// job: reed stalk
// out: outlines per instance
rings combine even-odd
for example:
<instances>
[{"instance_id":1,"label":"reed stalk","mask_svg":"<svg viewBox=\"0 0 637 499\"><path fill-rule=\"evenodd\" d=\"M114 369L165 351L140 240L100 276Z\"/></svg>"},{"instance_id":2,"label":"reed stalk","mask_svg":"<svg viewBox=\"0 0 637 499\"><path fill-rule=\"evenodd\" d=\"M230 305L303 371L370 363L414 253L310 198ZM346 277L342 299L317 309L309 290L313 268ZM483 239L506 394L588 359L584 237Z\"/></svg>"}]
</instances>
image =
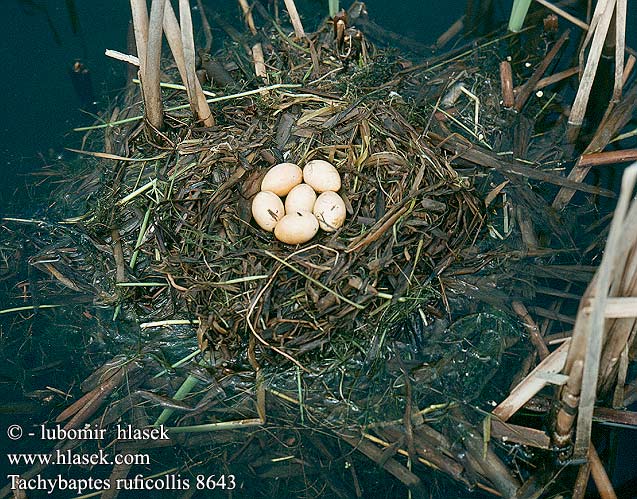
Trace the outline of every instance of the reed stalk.
<instances>
[{"instance_id":1,"label":"reed stalk","mask_svg":"<svg viewBox=\"0 0 637 499\"><path fill-rule=\"evenodd\" d=\"M295 32L296 38L305 38L305 34L300 17L297 10L295 5L294 0L284 0L286 8Z\"/></svg>"},{"instance_id":2,"label":"reed stalk","mask_svg":"<svg viewBox=\"0 0 637 499\"><path fill-rule=\"evenodd\" d=\"M580 52L580 67L584 66L585 51L590 42L590 48L578 90L569 118L568 124L578 128L582 125L588 102L601 55L614 13L616 4L616 0L600 0L597 4L592 22ZM622 62L623 60L623 46L622 48ZM620 68L623 70L623 63Z\"/></svg>"},{"instance_id":3,"label":"reed stalk","mask_svg":"<svg viewBox=\"0 0 637 499\"><path fill-rule=\"evenodd\" d=\"M185 30L180 26L169 0L166 0L166 10L164 18L164 29L168 43L176 63L181 78L186 88L191 109L196 117L206 126L214 126L214 119L198 79L195 74L194 41L192 33L192 22L189 7L185 9L188 12L184 14L189 20L180 19L182 23L186 23L190 27ZM183 41L185 37L193 40L186 43L192 47L192 56L185 55L189 49L185 49ZM180 3L180 18L182 15L182 7ZM184 35L184 30L189 32ZM186 0L186 4L190 3Z\"/></svg>"},{"instance_id":4,"label":"reed stalk","mask_svg":"<svg viewBox=\"0 0 637 499\"><path fill-rule=\"evenodd\" d=\"M510 17L508 28L511 32L518 33L521 29L523 24L531 2L531 0L514 0Z\"/></svg>"},{"instance_id":5,"label":"reed stalk","mask_svg":"<svg viewBox=\"0 0 637 499\"><path fill-rule=\"evenodd\" d=\"M187 88L188 95L193 109L193 113L198 114L198 110L196 96L195 82L197 79L195 71L195 47L193 33L193 28L189 0L179 0L179 19L180 23L182 47L185 73L186 79L184 83Z\"/></svg>"},{"instance_id":6,"label":"reed stalk","mask_svg":"<svg viewBox=\"0 0 637 499\"><path fill-rule=\"evenodd\" d=\"M589 450L594 406L598 392L607 391L616 379L618 366L617 362L630 339L635 326L635 318L606 321L606 310L609 297L632 296L637 292L635 281L637 269L633 256L637 238L635 234L637 223L637 204L632 198L637 179L637 163L625 170L620 196L611 225L605 251L599 268L581 301L564 370L569 376L569 381L560 394L561 403L574 408L573 402L577 403L576 439L574 449L574 458L585 458ZM558 424L555 432L557 441L568 442L573 420L573 410L570 418L562 418L562 424Z\"/></svg>"},{"instance_id":7,"label":"reed stalk","mask_svg":"<svg viewBox=\"0 0 637 499\"><path fill-rule=\"evenodd\" d=\"M134 32L135 39L140 70L140 76L144 75L146 56L146 52L148 41L148 14L146 0L130 0Z\"/></svg>"},{"instance_id":8,"label":"reed stalk","mask_svg":"<svg viewBox=\"0 0 637 499\"><path fill-rule=\"evenodd\" d=\"M145 107L146 118L150 126L158 130L163 129L163 108L161 99L160 72L162 40L162 35L163 31L162 27L166 2L165 0L152 0L148 29L148 37L145 61L142 65L144 69L144 73L142 77L142 90Z\"/></svg>"},{"instance_id":9,"label":"reed stalk","mask_svg":"<svg viewBox=\"0 0 637 499\"><path fill-rule=\"evenodd\" d=\"M340 0L328 0L329 15L333 18L339 11L340 10L339 1Z\"/></svg>"}]
</instances>

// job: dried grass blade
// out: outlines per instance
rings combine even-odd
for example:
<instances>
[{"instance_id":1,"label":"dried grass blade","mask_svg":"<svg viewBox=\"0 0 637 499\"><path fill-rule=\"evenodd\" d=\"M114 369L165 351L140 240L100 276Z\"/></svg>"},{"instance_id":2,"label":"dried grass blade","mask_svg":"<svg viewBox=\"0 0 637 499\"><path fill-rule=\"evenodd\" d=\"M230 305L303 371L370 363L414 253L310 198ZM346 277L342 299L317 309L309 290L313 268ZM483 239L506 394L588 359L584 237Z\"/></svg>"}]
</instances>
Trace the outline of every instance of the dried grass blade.
<instances>
[{"instance_id":1,"label":"dried grass blade","mask_svg":"<svg viewBox=\"0 0 637 499\"><path fill-rule=\"evenodd\" d=\"M282 259L270 252L266 250L264 253L303 277L336 297L346 303L360 310L365 309L365 306L359 304L348 299L325 285L319 281L313 278L301 270Z\"/></svg>"},{"instance_id":2,"label":"dried grass blade","mask_svg":"<svg viewBox=\"0 0 637 499\"><path fill-rule=\"evenodd\" d=\"M135 158L125 157L113 154L95 151L91 151L81 150L70 148L66 148L68 151L80 154L96 157L103 159L107 159L119 161L136 162L145 162L157 160L166 157L169 153L163 153L159 155L151 157Z\"/></svg>"}]
</instances>

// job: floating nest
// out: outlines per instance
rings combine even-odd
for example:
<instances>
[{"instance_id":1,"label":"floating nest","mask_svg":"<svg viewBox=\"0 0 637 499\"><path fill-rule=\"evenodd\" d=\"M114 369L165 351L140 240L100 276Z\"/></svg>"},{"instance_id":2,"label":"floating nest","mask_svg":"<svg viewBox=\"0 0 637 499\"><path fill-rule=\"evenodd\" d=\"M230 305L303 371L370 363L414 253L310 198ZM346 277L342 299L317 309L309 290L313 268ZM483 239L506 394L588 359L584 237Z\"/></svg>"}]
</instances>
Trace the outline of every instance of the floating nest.
<instances>
[{"instance_id":1,"label":"floating nest","mask_svg":"<svg viewBox=\"0 0 637 499\"><path fill-rule=\"evenodd\" d=\"M460 176L414 123L412 109L390 83L402 60L365 42L366 67L334 70L332 61L340 57L328 35L319 55L329 63L312 66L309 54L293 50L279 39L273 54L286 53L296 70L286 75L286 83L243 97L231 98L214 110L217 125L206 130L190 124L178 112L169 116L168 126L154 146L140 133L143 123L124 130L128 161L118 162L117 170L100 170L93 201L81 225L91 234L115 246L114 257L99 262L101 297L108 296L126 309L143 310L142 319L164 320L177 317L198 321L199 349L231 360L245 351L249 341L256 339L268 363L295 363L303 367L311 353L315 360L366 343L385 332L379 327L397 308L404 312L420 309L424 321L433 314L444 316L439 275L460 257L461 250L477 238L482 227L483 208L469 180ZM250 204L268 167L282 160L303 164L312 159L326 159L335 165L343 178L341 193L348 211L345 225L333 234L321 233L309 243L294 247L279 242L251 221ZM386 85L387 89L367 92L368 85ZM307 79L308 63L315 80L300 86ZM342 91L355 85L354 94Z\"/></svg>"},{"instance_id":2,"label":"floating nest","mask_svg":"<svg viewBox=\"0 0 637 499\"><path fill-rule=\"evenodd\" d=\"M182 147L151 176L167 180L153 186L152 229L141 248L147 258L140 260L137 274L141 279L162 276L172 285L169 291L178 295L200 322L199 335L201 350L226 348L232 356L244 349L250 336L289 359L355 339L365 343L378 334L377 319L401 301L434 305L441 293L434 277L455 260L460 249L477 237L482 222L478 200L469 187L437 154L396 108L376 102L354 106L335 99L288 93L263 97L251 117L242 108L224 108L224 125L218 130L206 132L205 139ZM250 204L268 167L272 151L285 151L285 158L301 164L320 157L335 164L343 177L342 195L348 210L346 224L334 234L323 233L304 246L293 247L278 242L251 222ZM121 182L131 189L137 179L146 184L150 171L128 168ZM281 139L283 124L293 117L286 142ZM299 110L294 115L288 111L293 106Z\"/></svg>"}]
</instances>

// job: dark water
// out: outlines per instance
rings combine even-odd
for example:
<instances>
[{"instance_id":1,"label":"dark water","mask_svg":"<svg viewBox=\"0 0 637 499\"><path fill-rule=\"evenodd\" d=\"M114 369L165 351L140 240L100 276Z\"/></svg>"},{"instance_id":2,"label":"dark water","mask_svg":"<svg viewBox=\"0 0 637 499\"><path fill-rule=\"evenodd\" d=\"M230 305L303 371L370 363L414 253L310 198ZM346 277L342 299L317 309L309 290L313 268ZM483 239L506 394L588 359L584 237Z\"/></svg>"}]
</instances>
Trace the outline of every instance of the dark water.
<instances>
[{"instance_id":1,"label":"dark water","mask_svg":"<svg viewBox=\"0 0 637 499\"><path fill-rule=\"evenodd\" d=\"M59 157L72 157L64 148L77 146L81 136L71 131L73 127L89 124L95 120L92 113L108 107L126 83L126 69L125 64L105 57L104 50L109 48L127 52L127 33L130 13L128 2L41 0L5 0L0 18L3 42L0 46L0 57L3 67L0 89L3 103L0 107L0 154L3 159L3 180L0 184L0 216L9 202L21 204L19 211L25 214L37 211L24 196L24 187L36 181L30 174L40 172ZM4 437L5 426L17 420L36 422L33 416L38 406L37 392L32 399L22 397L23 386L33 391L46 386L68 387L74 364L69 358L91 346L84 344L81 319L73 325L54 323L43 317L33 321L32 337L21 339L25 348L12 342L11 351L29 350L34 365L41 365L45 358L56 364L40 374L25 372L20 366L29 363L29 357L21 357L19 363L6 357L7 339L12 327L10 322L0 333L0 364L0 392L4 402L18 400L14 405L5 405L14 412L0 415L3 448L9 445ZM442 2L407 0L396 2L371 0L366 3L372 19L388 29L405 35L424 44L430 44L465 12L465 0L457 0ZM93 91L92 99L78 95L70 75L71 66L79 58L90 71ZM308 23L306 29L313 30L312 21L318 22L327 9L327 1L296 1L301 14ZM235 1L225 0L221 2L204 1L208 9L214 9L236 21L240 15ZM46 330L57 329L61 334L56 342L47 337L47 342L35 348L31 345ZM634 47L637 30L629 30L629 41ZM29 450L17 443L10 443L12 450ZM506 6L499 5L496 14L502 16ZM219 38L224 35L216 29L214 34ZM5 482L4 477L0 475L0 488ZM39 413L38 418L50 416Z\"/></svg>"},{"instance_id":2,"label":"dark water","mask_svg":"<svg viewBox=\"0 0 637 499\"><path fill-rule=\"evenodd\" d=\"M71 128L93 122L90 112L105 108L125 84L126 64L104 57L104 50L109 48L126 52L130 11L128 2L119 1L5 0L0 18L0 27L3 41L0 47L0 57L3 67L0 89L3 103L0 107L0 155L3 159L5 180L0 188L0 201L10 196L16 186L31 182L23 175L38 170L57 157L65 154L64 147L75 146L80 137ZM395 2L371 1L366 3L373 19L389 29L405 34L423 43L430 43L464 12L464 0L447 1L444 8L432 8L433 3L414 0ZM93 107L82 101L74 89L69 72L76 59L81 59L90 72L97 106ZM312 30L312 19L316 23L327 10L327 0L305 0L297 3L302 16L310 19L307 29ZM205 2L207 8L239 20L239 9L235 1L225 0L221 2ZM224 36L220 30L215 30L215 36ZM68 4L73 4L77 10L69 10ZM345 7L352 2L342 2Z\"/></svg>"}]
</instances>

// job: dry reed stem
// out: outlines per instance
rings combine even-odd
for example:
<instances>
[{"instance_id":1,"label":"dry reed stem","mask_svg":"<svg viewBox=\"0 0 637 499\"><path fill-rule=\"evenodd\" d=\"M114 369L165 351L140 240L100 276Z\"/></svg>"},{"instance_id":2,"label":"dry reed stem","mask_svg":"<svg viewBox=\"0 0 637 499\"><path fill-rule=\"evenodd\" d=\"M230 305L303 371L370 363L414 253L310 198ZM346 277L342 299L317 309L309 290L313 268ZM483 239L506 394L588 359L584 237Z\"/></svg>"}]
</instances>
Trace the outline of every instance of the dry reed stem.
<instances>
[{"instance_id":1,"label":"dry reed stem","mask_svg":"<svg viewBox=\"0 0 637 499\"><path fill-rule=\"evenodd\" d=\"M285 4L287 10L295 32L297 38L305 38L305 34L300 17L297 10L295 5L294 0L284 0Z\"/></svg>"},{"instance_id":2,"label":"dry reed stem","mask_svg":"<svg viewBox=\"0 0 637 499\"><path fill-rule=\"evenodd\" d=\"M495 418L490 418L491 430L491 438L499 438L507 442L514 442L522 445L546 449L550 449L551 445L550 437L543 431L532 428L525 427L500 421Z\"/></svg>"},{"instance_id":3,"label":"dry reed stem","mask_svg":"<svg viewBox=\"0 0 637 499\"><path fill-rule=\"evenodd\" d=\"M164 18L164 28L167 40L175 61L182 80L187 90L190 106L197 118L202 121L205 126L214 126L214 121L213 116L200 83L194 71L194 59L192 59L192 71L194 94L188 91L189 71L184 52L182 29L180 27L173 9L169 1L166 1L166 10ZM192 36L192 28L189 35Z\"/></svg>"},{"instance_id":4,"label":"dry reed stem","mask_svg":"<svg viewBox=\"0 0 637 499\"><path fill-rule=\"evenodd\" d=\"M627 342L620 355L620 358L618 366L618 371L615 388L613 395L612 404L613 407L623 407L625 396L625 386L628 374L629 360L629 347ZM635 314L637 317L637 312Z\"/></svg>"},{"instance_id":5,"label":"dry reed stem","mask_svg":"<svg viewBox=\"0 0 637 499\"><path fill-rule=\"evenodd\" d=\"M195 72L195 50L192 21L190 9L190 4L189 0L179 0L179 19L183 54L184 68L186 79L183 84L187 87L189 99L192 105L192 109L194 114L198 115L198 108L195 96L196 95L195 82L197 79Z\"/></svg>"},{"instance_id":6,"label":"dry reed stem","mask_svg":"<svg viewBox=\"0 0 637 499\"><path fill-rule=\"evenodd\" d=\"M524 85L518 94L515 100L515 109L520 112L534 90L534 88L557 55L564 44L568 39L571 31L567 29L560 37L538 66L531 77Z\"/></svg>"},{"instance_id":7,"label":"dry reed stem","mask_svg":"<svg viewBox=\"0 0 637 499\"><path fill-rule=\"evenodd\" d=\"M607 301L612 284L615 297L617 292L618 272L624 267L628 252L635 236L627 238L625 223L635 218L637 211L636 203L630 206L632 195L637 177L637 163L626 170L622 182L622 188L611 226L606 248L599 268L581 301L564 372L570 375L576 361L583 360L584 364L578 411L574 456L581 459L586 456L589 447L593 413L597 392L605 326L605 314ZM612 356L606 355L603 368L608 371L608 364L612 362ZM627 339L626 327L622 327L618 340ZM634 217L629 219L629 210ZM607 341L612 336L607 333Z\"/></svg>"},{"instance_id":8,"label":"dry reed stem","mask_svg":"<svg viewBox=\"0 0 637 499\"><path fill-rule=\"evenodd\" d=\"M637 85L633 85L623 96L621 102L612 108L607 110L604 117L598 127L595 135L585 150L583 154L587 154L602 151L611 141L621 128L625 126L632 118L634 108L637 103ZM552 206L557 210L561 210L568 204L574 193L571 188L563 187L558 193L553 201ZM579 167L575 166L570 172L567 178L572 181L578 183L582 182L590 170L590 167Z\"/></svg>"},{"instance_id":9,"label":"dry reed stem","mask_svg":"<svg viewBox=\"0 0 637 499\"><path fill-rule=\"evenodd\" d=\"M163 109L161 97L160 76L162 37L162 27L166 0L152 0L149 24L148 40L144 68L144 74L141 80L142 84L142 89L145 106L146 119L152 128L159 131L163 126Z\"/></svg>"},{"instance_id":10,"label":"dry reed stem","mask_svg":"<svg viewBox=\"0 0 637 499\"><path fill-rule=\"evenodd\" d=\"M338 435L347 443L379 465L403 483L412 493L417 494L416 497L425 497L426 495L420 478L398 462L392 458L387 459L383 452L376 446L357 435L351 435L342 433Z\"/></svg>"},{"instance_id":11,"label":"dry reed stem","mask_svg":"<svg viewBox=\"0 0 637 499\"><path fill-rule=\"evenodd\" d=\"M251 9L246 0L238 0L240 6L243 12L245 21L252 35L256 35L257 31Z\"/></svg>"},{"instance_id":12,"label":"dry reed stem","mask_svg":"<svg viewBox=\"0 0 637 499\"><path fill-rule=\"evenodd\" d=\"M588 450L588 458L590 465L590 471L598 491L600 495L601 499L617 499L616 495L609 478L599 457L593 445L591 443Z\"/></svg>"},{"instance_id":13,"label":"dry reed stem","mask_svg":"<svg viewBox=\"0 0 637 499\"><path fill-rule=\"evenodd\" d=\"M261 43L256 43L252 48L252 54L254 62L255 71L255 75L260 78L267 79L267 73L265 64L263 51Z\"/></svg>"},{"instance_id":14,"label":"dry reed stem","mask_svg":"<svg viewBox=\"0 0 637 499\"><path fill-rule=\"evenodd\" d=\"M441 35L437 38L435 45L437 48L441 48L443 46L454 37L464 29L464 22L465 16L463 15L457 20Z\"/></svg>"},{"instance_id":15,"label":"dry reed stem","mask_svg":"<svg viewBox=\"0 0 637 499\"><path fill-rule=\"evenodd\" d=\"M630 54L628 58L624 67L624 69L622 77L622 85L625 85L633 69L634 69L635 63L637 59L634 55Z\"/></svg>"},{"instance_id":16,"label":"dry reed stem","mask_svg":"<svg viewBox=\"0 0 637 499\"><path fill-rule=\"evenodd\" d=\"M140 76L143 76L145 69L146 55L148 40L148 25L149 21L146 0L130 0L135 39L137 51L137 55L140 67Z\"/></svg>"},{"instance_id":17,"label":"dry reed stem","mask_svg":"<svg viewBox=\"0 0 637 499\"><path fill-rule=\"evenodd\" d=\"M453 411L460 424L455 428L458 433L467 452L479 465L485 475L499 492L506 498L514 498L520 486L518 480L513 476L511 471L492 449L492 445L488 442L482 434L472 427L469 423L459 416L460 411Z\"/></svg>"},{"instance_id":18,"label":"dry reed stem","mask_svg":"<svg viewBox=\"0 0 637 499\"><path fill-rule=\"evenodd\" d=\"M625 44L626 19L627 9L627 0L616 0L615 21L615 71L614 78L615 76L613 95L613 100L618 102L621 98L623 83L624 60Z\"/></svg>"},{"instance_id":19,"label":"dry reed stem","mask_svg":"<svg viewBox=\"0 0 637 499\"><path fill-rule=\"evenodd\" d=\"M547 380L541 376L545 373L558 373L563 369L571 339L567 339L560 347L553 352L545 359L519 384L512 390L511 394L492 411L493 415L502 421L506 421L547 384Z\"/></svg>"},{"instance_id":20,"label":"dry reed stem","mask_svg":"<svg viewBox=\"0 0 637 499\"><path fill-rule=\"evenodd\" d=\"M512 306L513 310L520 318L523 322L523 324L529 335L531 341L535 347L540 359L543 360L548 357L550 353L543 338L540 333L537 325L528 312L524 304L518 301L513 301Z\"/></svg>"},{"instance_id":21,"label":"dry reed stem","mask_svg":"<svg viewBox=\"0 0 637 499\"><path fill-rule=\"evenodd\" d=\"M588 167L614 164L637 160L637 149L628 149L626 150L609 151L587 154L585 154L580 157L576 164L577 167Z\"/></svg>"},{"instance_id":22,"label":"dry reed stem","mask_svg":"<svg viewBox=\"0 0 637 499\"><path fill-rule=\"evenodd\" d=\"M579 72L579 67L573 67L566 70L550 75L539 80L535 86L534 91L540 90L548 86L568 78L575 75Z\"/></svg>"},{"instance_id":23,"label":"dry reed stem","mask_svg":"<svg viewBox=\"0 0 637 499\"><path fill-rule=\"evenodd\" d=\"M580 67L582 66L586 47L590 41L591 45L586 65L583 72L577 94L570 113L568 123L574 127L578 127L582 125L584 117L598 65L613 15L616 0L600 0L597 5L591 26L591 28L587 33L584 43L580 52Z\"/></svg>"},{"instance_id":24,"label":"dry reed stem","mask_svg":"<svg viewBox=\"0 0 637 499\"><path fill-rule=\"evenodd\" d=\"M585 464L580 465L573 489L572 499L584 499L590 475L590 463L586 462Z\"/></svg>"}]
</instances>

